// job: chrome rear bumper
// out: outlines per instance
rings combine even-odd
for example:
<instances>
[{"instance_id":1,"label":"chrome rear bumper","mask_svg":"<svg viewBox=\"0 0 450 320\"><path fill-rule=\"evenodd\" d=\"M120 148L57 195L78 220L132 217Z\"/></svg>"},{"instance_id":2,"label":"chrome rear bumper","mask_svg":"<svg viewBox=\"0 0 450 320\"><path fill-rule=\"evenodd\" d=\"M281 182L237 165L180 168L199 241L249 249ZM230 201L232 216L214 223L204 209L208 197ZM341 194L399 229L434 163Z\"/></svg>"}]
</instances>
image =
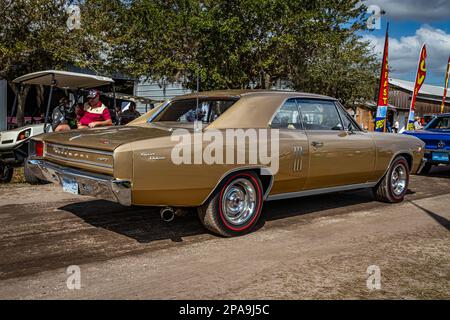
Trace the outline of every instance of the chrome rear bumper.
<instances>
[{"instance_id":1,"label":"chrome rear bumper","mask_svg":"<svg viewBox=\"0 0 450 320\"><path fill-rule=\"evenodd\" d=\"M131 206L131 182L127 180L117 180L112 177L104 175L87 172L70 168L57 165L47 161L36 159L32 159L27 161L30 169L39 179L55 183L62 185L63 178L65 179L69 179L78 183L78 193L81 195L91 196L110 201L117 202L125 206Z\"/></svg>"}]
</instances>

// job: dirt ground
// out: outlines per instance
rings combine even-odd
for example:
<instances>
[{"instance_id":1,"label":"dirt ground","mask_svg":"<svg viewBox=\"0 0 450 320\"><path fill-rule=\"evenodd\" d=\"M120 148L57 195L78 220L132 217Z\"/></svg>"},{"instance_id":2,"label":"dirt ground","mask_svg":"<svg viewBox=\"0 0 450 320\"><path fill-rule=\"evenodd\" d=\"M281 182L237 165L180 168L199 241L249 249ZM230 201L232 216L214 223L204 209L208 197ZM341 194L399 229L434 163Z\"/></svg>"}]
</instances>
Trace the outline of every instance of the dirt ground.
<instances>
[{"instance_id":1,"label":"dirt ground","mask_svg":"<svg viewBox=\"0 0 450 320\"><path fill-rule=\"evenodd\" d=\"M54 185L34 186L19 183L0 186L0 299L120 299L373 299L385 298L404 299L450 299L450 168L440 168L428 176L413 176L406 202L392 205L375 202L367 190L271 202L266 203L258 230L251 234L240 238L226 239L210 234L202 227L193 213L167 224L160 220L158 210L151 208L125 208L115 204L86 197L76 197L64 193ZM78 265L81 272L81 290L69 290L67 284L67 266ZM368 290L368 266L377 266L381 273L381 289Z\"/></svg>"}]
</instances>

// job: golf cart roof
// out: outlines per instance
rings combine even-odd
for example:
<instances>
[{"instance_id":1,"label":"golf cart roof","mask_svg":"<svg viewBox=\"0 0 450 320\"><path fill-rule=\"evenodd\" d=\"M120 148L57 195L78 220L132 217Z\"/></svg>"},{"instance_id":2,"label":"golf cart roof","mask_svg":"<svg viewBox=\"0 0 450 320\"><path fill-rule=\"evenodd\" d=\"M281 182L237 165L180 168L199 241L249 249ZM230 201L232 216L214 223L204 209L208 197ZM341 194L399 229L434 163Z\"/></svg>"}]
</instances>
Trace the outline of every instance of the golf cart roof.
<instances>
[{"instance_id":1,"label":"golf cart roof","mask_svg":"<svg viewBox=\"0 0 450 320\"><path fill-rule=\"evenodd\" d=\"M56 82L56 87L62 88L77 89L86 89L93 88L110 84L114 83L113 79L107 77L85 74L72 72L52 70L48 70L46 71L42 71L31 73L17 78L12 82L16 83L51 86L53 77Z\"/></svg>"}]
</instances>

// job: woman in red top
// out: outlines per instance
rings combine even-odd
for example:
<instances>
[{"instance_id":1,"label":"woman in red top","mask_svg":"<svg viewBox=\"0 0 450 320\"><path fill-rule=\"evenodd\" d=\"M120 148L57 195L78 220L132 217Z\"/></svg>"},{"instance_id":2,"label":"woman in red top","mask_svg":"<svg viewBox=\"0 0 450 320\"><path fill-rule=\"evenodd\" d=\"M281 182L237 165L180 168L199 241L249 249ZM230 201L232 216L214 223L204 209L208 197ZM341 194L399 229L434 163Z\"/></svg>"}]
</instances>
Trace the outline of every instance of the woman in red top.
<instances>
[{"instance_id":1,"label":"woman in red top","mask_svg":"<svg viewBox=\"0 0 450 320\"><path fill-rule=\"evenodd\" d=\"M98 90L91 90L87 96L88 102L84 106L84 110L78 124L78 129L93 128L97 127L110 126L113 124L111 118L108 108L100 102L100 94Z\"/></svg>"}]
</instances>

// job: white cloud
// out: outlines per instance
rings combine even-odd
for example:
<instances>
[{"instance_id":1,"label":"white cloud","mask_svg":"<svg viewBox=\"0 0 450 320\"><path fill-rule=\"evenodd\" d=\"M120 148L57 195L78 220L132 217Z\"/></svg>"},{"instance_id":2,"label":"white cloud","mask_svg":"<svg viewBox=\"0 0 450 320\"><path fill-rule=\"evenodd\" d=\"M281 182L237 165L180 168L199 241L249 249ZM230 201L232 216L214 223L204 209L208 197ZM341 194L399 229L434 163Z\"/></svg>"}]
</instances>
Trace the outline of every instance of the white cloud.
<instances>
[{"instance_id":1,"label":"white cloud","mask_svg":"<svg viewBox=\"0 0 450 320\"><path fill-rule=\"evenodd\" d=\"M450 0L375 0L369 0L361 2L367 6L370 5L377 5L386 12L386 17L390 20L412 20L424 23L430 23L449 19L450 7Z\"/></svg>"},{"instance_id":2,"label":"white cloud","mask_svg":"<svg viewBox=\"0 0 450 320\"><path fill-rule=\"evenodd\" d=\"M423 43L427 45L427 79L431 80L436 79L443 79L445 72L448 59L450 52L450 35L443 31L424 24L420 29L416 30L415 35L402 37L399 39L389 38L389 63L391 71L391 76L407 80L414 81L420 50ZM378 56L381 58L384 45L384 37L378 37L371 35L367 35L362 38L368 40Z\"/></svg>"}]
</instances>

